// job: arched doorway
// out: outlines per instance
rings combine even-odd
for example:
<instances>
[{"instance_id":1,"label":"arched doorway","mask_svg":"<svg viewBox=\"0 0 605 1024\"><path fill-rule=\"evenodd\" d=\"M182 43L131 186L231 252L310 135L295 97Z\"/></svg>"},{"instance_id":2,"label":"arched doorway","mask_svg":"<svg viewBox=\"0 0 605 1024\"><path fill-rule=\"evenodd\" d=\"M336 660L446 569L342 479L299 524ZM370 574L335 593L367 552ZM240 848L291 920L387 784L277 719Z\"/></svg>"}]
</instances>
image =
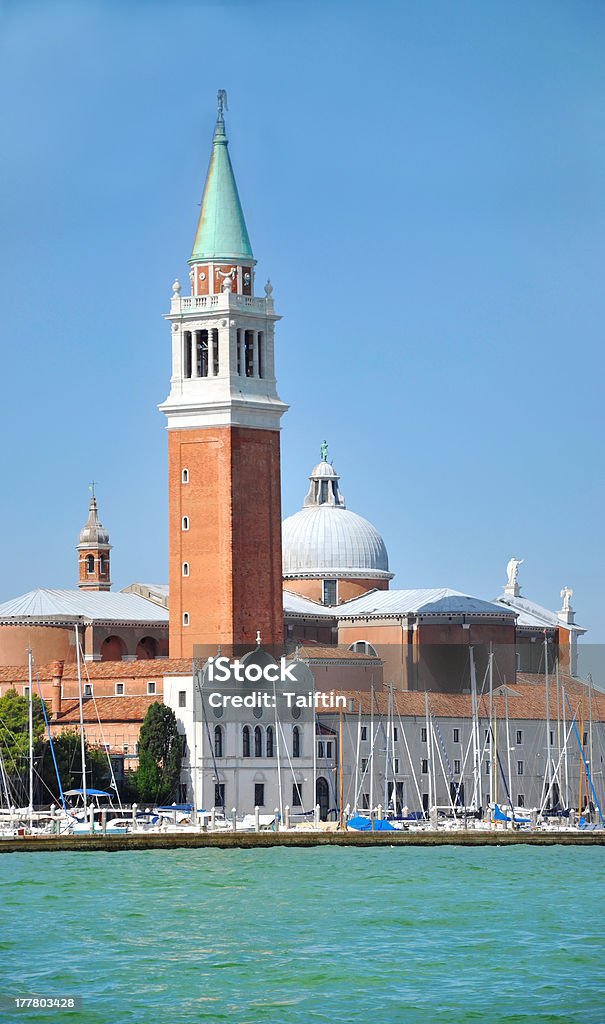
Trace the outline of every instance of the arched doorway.
<instances>
[{"instance_id":1,"label":"arched doorway","mask_svg":"<svg viewBox=\"0 0 605 1024\"><path fill-rule=\"evenodd\" d=\"M329 813L330 805L329 786L327 780L323 777L318 777L316 784L316 803L319 804L320 812L320 820L326 821Z\"/></svg>"}]
</instances>

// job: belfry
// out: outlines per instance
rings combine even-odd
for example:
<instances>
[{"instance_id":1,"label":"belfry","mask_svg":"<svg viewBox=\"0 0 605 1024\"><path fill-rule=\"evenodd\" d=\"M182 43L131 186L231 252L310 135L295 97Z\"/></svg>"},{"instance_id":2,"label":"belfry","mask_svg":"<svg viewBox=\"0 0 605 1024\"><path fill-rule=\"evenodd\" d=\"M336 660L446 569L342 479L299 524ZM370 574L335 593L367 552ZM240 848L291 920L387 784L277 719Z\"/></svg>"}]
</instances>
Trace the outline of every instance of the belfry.
<instances>
[{"instance_id":1,"label":"belfry","mask_svg":"<svg viewBox=\"0 0 605 1024\"><path fill-rule=\"evenodd\" d=\"M109 534L99 519L97 503L94 491L94 484L91 484L91 497L87 522L79 534L78 552L79 572L78 589L90 591L109 591L111 587L110 576L110 551Z\"/></svg>"},{"instance_id":2,"label":"belfry","mask_svg":"<svg viewBox=\"0 0 605 1024\"><path fill-rule=\"evenodd\" d=\"M269 281L261 298L255 295L255 263L229 154L224 120L225 92L220 89L212 152L190 264L191 295L182 296L179 281L174 282L169 320L172 326L172 373L170 394L160 408L167 416L169 460L170 657L192 657L194 645L226 646L252 644L259 630L265 644L281 644L283 635L281 544L280 420L287 407L277 395L274 360L274 327L277 320Z\"/></svg>"}]
</instances>

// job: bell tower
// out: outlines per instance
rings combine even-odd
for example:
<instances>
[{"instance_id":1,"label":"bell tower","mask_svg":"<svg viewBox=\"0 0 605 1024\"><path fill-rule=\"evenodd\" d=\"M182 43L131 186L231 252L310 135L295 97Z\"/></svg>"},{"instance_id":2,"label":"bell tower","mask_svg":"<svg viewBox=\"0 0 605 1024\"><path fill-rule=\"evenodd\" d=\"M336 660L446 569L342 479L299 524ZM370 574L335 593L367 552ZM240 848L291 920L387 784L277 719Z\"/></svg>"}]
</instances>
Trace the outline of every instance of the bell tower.
<instances>
[{"instance_id":1,"label":"bell tower","mask_svg":"<svg viewBox=\"0 0 605 1024\"><path fill-rule=\"evenodd\" d=\"M230 159L224 119L226 93L220 89L212 152L190 264L191 295L182 296L180 283L175 280L169 315L172 335L172 373L170 394L160 408L167 416L169 463L170 657L192 657L194 645L253 645L259 629L265 644L281 644L283 637L281 548L280 420L287 407L277 395L274 359L274 326L279 317L275 312L270 281L265 285L263 297L255 296L254 259Z\"/></svg>"},{"instance_id":2,"label":"bell tower","mask_svg":"<svg viewBox=\"0 0 605 1024\"><path fill-rule=\"evenodd\" d=\"M93 482L90 487L91 497L87 522L79 534L79 542L77 547L79 562L79 589L99 591L109 591L111 587L110 576L110 550L109 535L99 519Z\"/></svg>"}]
</instances>

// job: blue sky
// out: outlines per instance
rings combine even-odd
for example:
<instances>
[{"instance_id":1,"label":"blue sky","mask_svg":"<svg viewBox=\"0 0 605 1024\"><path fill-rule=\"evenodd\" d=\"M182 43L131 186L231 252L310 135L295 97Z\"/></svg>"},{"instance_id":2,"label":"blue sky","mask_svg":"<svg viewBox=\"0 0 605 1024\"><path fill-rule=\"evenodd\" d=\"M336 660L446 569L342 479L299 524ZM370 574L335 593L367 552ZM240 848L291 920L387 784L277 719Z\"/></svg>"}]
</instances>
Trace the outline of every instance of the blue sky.
<instances>
[{"instance_id":1,"label":"blue sky","mask_svg":"<svg viewBox=\"0 0 605 1024\"><path fill-rule=\"evenodd\" d=\"M0 195L4 443L0 601L38 586L75 586L77 532L86 517L89 479L95 478L102 517L112 536L114 585L167 579L166 436L158 405L168 394L171 335L163 319L175 275L185 282L209 155L217 88L228 89L230 149L258 267L259 286L270 275L279 312L278 372L280 396L290 404L282 436L284 515L299 509L322 438L327 438L349 507L370 519L384 534L397 587L448 586L488 598L500 593L510 555L525 559L520 575L524 595L556 609L563 584L574 587L577 613L593 641L604 641L603 466L603 393L605 109L604 7L598 2L330 3L33 3L0 3L0 138L3 154Z\"/></svg>"}]
</instances>

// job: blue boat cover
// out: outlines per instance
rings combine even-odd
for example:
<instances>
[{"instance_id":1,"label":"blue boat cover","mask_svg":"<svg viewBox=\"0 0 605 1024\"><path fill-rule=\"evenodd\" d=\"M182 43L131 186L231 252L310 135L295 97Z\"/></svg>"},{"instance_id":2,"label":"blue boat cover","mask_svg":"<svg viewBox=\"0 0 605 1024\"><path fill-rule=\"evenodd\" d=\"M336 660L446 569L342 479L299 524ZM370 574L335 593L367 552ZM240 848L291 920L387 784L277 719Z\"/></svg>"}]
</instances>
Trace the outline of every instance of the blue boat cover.
<instances>
[{"instance_id":1,"label":"blue boat cover","mask_svg":"<svg viewBox=\"0 0 605 1024\"><path fill-rule=\"evenodd\" d=\"M496 804L494 808L494 820L499 821L509 821L513 820L502 811L500 807ZM520 817L515 815L514 818L515 823L529 823L530 819L526 817Z\"/></svg>"},{"instance_id":2,"label":"blue boat cover","mask_svg":"<svg viewBox=\"0 0 605 1024\"><path fill-rule=\"evenodd\" d=\"M370 818L358 815L348 820L348 827L358 831L372 831L372 823ZM374 831L396 831L396 829L387 819L376 819L374 822Z\"/></svg>"},{"instance_id":3,"label":"blue boat cover","mask_svg":"<svg viewBox=\"0 0 605 1024\"><path fill-rule=\"evenodd\" d=\"M91 788L87 788L86 792L87 796L104 796L109 798L112 794L100 790ZM84 791L81 787L80 789L73 789L68 791L63 795L68 796L79 795L83 795Z\"/></svg>"}]
</instances>

